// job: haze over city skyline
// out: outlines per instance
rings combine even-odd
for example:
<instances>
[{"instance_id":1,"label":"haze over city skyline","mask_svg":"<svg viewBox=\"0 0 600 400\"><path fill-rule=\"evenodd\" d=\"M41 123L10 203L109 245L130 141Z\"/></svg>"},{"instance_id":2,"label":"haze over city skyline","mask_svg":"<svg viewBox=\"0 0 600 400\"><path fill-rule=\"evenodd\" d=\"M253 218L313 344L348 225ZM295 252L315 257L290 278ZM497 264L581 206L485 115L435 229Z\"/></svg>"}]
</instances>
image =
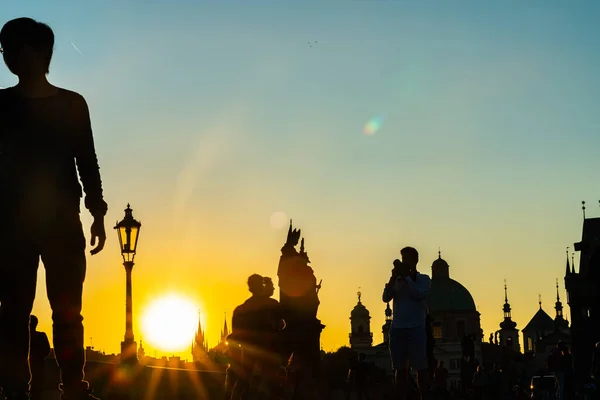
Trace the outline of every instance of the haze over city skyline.
<instances>
[{"instance_id":1,"label":"haze over city skyline","mask_svg":"<svg viewBox=\"0 0 600 400\"><path fill-rule=\"evenodd\" d=\"M401 247L409 245L420 250L420 271L430 274L439 249L450 266L450 276L464 285L475 298L486 339L502 319L505 278L517 328L522 329L538 309L539 292L546 312L553 316L557 277L564 305L565 249L581 239L581 200L587 201L587 216L599 216L597 181L600 117L600 52L596 43L600 5L595 2L526 4L517 1L459 2L305 1L301 2L239 1L144 4L140 1L81 4L72 0L42 1L5 0L3 21L26 15L47 23L55 30L56 42L49 78L56 85L78 91L88 100L109 211L106 220L108 239L104 252L89 258L83 308L86 333L97 349L118 353L125 329L125 275L112 223L121 219L128 201L143 224L133 276L135 340L143 337L141 316L152 300L172 293L189 298L203 311L210 346L217 344L225 311L229 315L248 295L245 279L254 272L276 279L277 265L288 225L270 221L274 213L282 212L301 228L317 279L323 279L319 317L326 326L321 339L325 350L348 344L349 315L361 286L363 304L371 311L374 342L380 343L385 307L380 295ZM34 313L40 318L39 328L51 334L51 319L41 267ZM5 68L0 68L0 86L7 88L17 81ZM148 354L174 354L144 343ZM91 219L83 212L88 236ZM190 358L189 349L175 354Z\"/></svg>"}]
</instances>

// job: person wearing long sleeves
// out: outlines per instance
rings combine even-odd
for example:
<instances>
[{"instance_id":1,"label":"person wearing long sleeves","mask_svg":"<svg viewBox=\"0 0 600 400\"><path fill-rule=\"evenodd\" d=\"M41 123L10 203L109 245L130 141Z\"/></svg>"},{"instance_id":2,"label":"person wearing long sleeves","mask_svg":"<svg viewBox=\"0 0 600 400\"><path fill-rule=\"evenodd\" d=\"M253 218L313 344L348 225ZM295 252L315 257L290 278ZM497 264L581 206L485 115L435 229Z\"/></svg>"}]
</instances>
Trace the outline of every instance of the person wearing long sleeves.
<instances>
[{"instance_id":1,"label":"person wearing long sleeves","mask_svg":"<svg viewBox=\"0 0 600 400\"><path fill-rule=\"evenodd\" d=\"M409 372L410 368L417 371L419 388L422 396L430 393L430 379L428 371L426 323L427 305L427 298L430 290L431 282L430 277L417 271L419 256L417 250L412 247L406 247L401 250L402 261L395 259L391 277L383 290L382 301L387 302L393 301L393 318L389 335L389 351L395 375L395 386L400 399L406 400Z\"/></svg>"},{"instance_id":2,"label":"person wearing long sleeves","mask_svg":"<svg viewBox=\"0 0 600 400\"><path fill-rule=\"evenodd\" d=\"M15 87L0 89L0 356L0 384L8 400L28 400L30 388L29 343L29 318L35 300L39 261L44 261L47 294L52 312L54 353L60 369L62 400L97 400L84 376L85 357L82 306L83 287L86 274L86 238L83 231L80 213L81 196L85 194L83 203L94 219L90 229L90 255L96 255L103 249L106 239L104 220L108 207L104 199L101 177L94 142L88 104L81 94L52 85L47 78L56 37L49 26L29 18L17 18L6 23L0 31L0 52L8 69L19 78Z\"/></svg>"}]
</instances>

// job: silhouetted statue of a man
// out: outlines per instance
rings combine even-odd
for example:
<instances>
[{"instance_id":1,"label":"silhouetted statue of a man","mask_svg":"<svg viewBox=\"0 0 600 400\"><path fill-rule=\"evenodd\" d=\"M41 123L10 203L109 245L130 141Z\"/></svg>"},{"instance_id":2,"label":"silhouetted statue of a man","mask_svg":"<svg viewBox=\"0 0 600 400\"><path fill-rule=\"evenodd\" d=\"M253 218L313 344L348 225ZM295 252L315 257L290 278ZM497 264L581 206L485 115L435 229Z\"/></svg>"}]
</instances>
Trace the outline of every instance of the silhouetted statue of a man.
<instances>
[{"instance_id":1,"label":"silhouetted statue of a man","mask_svg":"<svg viewBox=\"0 0 600 400\"><path fill-rule=\"evenodd\" d=\"M293 385L298 391L305 391L314 386L315 380L319 376L320 358L320 335L324 326L317 317L318 308L320 303L318 296L320 286L317 282L313 269L309 266L310 260L304 248L304 239L302 239L299 253L295 247L300 239L301 231L293 229L291 220L286 241L281 250L281 255L278 267L278 273L280 293L280 303L286 324L286 328L283 335L285 346L285 357L289 358L292 354L290 367L296 372L290 375Z\"/></svg>"},{"instance_id":2,"label":"silhouetted statue of a man","mask_svg":"<svg viewBox=\"0 0 600 400\"><path fill-rule=\"evenodd\" d=\"M28 18L19 18L6 23L0 31L0 43L5 64L19 79L17 86L0 90L0 359L0 382L8 399L27 399L29 388L30 372L28 362L29 338L29 318L35 298L38 262L41 257L45 267L47 291L53 319L53 339L56 359L61 370L63 399L93 399L83 373L85 361L83 328L81 312L83 283L86 271L85 239L79 214L82 191L78 178L78 172L85 192L85 205L94 218L91 230L92 255L101 251L106 239L104 223L107 205L103 198L101 181L87 103L80 94L51 85L47 79L54 43L54 34L50 27Z\"/></svg>"},{"instance_id":3,"label":"silhouetted statue of a man","mask_svg":"<svg viewBox=\"0 0 600 400\"><path fill-rule=\"evenodd\" d=\"M38 319L35 315L31 315L30 320L30 351L29 358L31 374L31 380L30 384L31 388L30 400L41 400L43 396L45 378L44 371L45 358L50 354L51 349L47 335L43 332L37 331Z\"/></svg>"}]
</instances>

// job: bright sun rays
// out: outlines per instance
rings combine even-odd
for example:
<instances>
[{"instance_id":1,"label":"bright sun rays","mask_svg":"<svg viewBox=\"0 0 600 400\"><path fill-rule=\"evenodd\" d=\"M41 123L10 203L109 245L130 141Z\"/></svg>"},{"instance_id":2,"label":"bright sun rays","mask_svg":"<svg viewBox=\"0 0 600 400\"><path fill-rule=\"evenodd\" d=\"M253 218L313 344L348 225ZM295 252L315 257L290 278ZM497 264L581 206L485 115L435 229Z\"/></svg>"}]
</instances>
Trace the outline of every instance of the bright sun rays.
<instances>
[{"instance_id":1,"label":"bright sun rays","mask_svg":"<svg viewBox=\"0 0 600 400\"><path fill-rule=\"evenodd\" d=\"M182 296L173 294L160 297L151 302L143 312L142 323L143 338L152 346L162 351L169 352L179 352L191 347L192 340L193 340L198 323L199 316L197 307L194 302Z\"/></svg>"}]
</instances>

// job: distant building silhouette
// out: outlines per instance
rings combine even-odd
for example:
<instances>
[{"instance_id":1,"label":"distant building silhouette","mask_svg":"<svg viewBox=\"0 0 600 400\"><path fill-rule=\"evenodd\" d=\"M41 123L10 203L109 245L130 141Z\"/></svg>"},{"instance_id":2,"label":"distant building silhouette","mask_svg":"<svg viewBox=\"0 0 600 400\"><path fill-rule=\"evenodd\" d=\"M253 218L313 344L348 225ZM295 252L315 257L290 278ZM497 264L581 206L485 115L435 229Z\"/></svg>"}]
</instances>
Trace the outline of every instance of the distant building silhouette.
<instances>
[{"instance_id":1,"label":"distant building silhouette","mask_svg":"<svg viewBox=\"0 0 600 400\"><path fill-rule=\"evenodd\" d=\"M228 335L229 337L229 332L227 322L227 318L225 314L224 322L224 326L222 331L221 332L221 342L225 343L227 340Z\"/></svg>"},{"instance_id":2,"label":"distant building silhouette","mask_svg":"<svg viewBox=\"0 0 600 400\"><path fill-rule=\"evenodd\" d=\"M538 310L522 331L523 335L523 340L525 344L525 352L537 352L540 348L542 339L554 331L554 322L551 316L543 310L541 296L538 302L539 306Z\"/></svg>"},{"instance_id":3,"label":"distant building silhouette","mask_svg":"<svg viewBox=\"0 0 600 400\"><path fill-rule=\"evenodd\" d=\"M578 377L589 376L591 372L593 348L600 335L600 297L596 288L600 286L600 218L585 218L585 202L582 202L583 207L583 219L582 240L574 244L574 250L580 253L579 272L575 272L575 265L569 266L568 261L565 276L565 284L567 292L567 300L570 307L572 340L573 346L573 358L575 373Z\"/></svg>"},{"instance_id":4,"label":"distant building silhouette","mask_svg":"<svg viewBox=\"0 0 600 400\"><path fill-rule=\"evenodd\" d=\"M385 322L383 326L382 327L383 341L383 345L388 348L389 342L389 334L392 323L393 317L393 313L389 303L389 301L386 306L385 313Z\"/></svg>"},{"instance_id":5,"label":"distant building silhouette","mask_svg":"<svg viewBox=\"0 0 600 400\"><path fill-rule=\"evenodd\" d=\"M558 281L556 284L557 298L554 309L556 313L554 319L547 313L543 310L541 296L541 294L538 299L539 309L532 318L522 330L524 346L524 353L528 361L528 369L532 372L544 368L550 351L556 347L557 342L561 341L566 345L572 344L571 333L569 323L564 317L562 303L560 300Z\"/></svg>"},{"instance_id":6,"label":"distant building silhouette","mask_svg":"<svg viewBox=\"0 0 600 400\"><path fill-rule=\"evenodd\" d=\"M473 298L469 291L460 283L450 278L449 265L441 256L441 252L438 252L438 257L432 264L432 271L431 288L428 300L429 313L432 319L432 330L435 341L434 358L443 362L448 371L448 380L450 388L459 389L461 384L461 370L464 374L462 366L464 359L464 340L467 335L474 337L473 346L468 352L473 352L471 362L482 359L481 350L481 342L483 335L480 323L480 316Z\"/></svg>"},{"instance_id":7,"label":"distant building silhouette","mask_svg":"<svg viewBox=\"0 0 600 400\"><path fill-rule=\"evenodd\" d=\"M356 352L365 354L366 361L375 365L389 374L392 373L390 361L389 348L389 332L392 320L392 310L388 302L385 311L385 322L382 327L382 342L373 346L373 335L370 329L370 312L362 302L362 292L357 304L350 313L351 331L349 335L350 341L350 348Z\"/></svg>"},{"instance_id":8,"label":"distant building silhouette","mask_svg":"<svg viewBox=\"0 0 600 400\"><path fill-rule=\"evenodd\" d=\"M371 347L373 342L373 335L370 328L370 321L371 317L369 312L361 302L361 292L357 292L358 298L358 302L352 311L350 316L351 328L351 332L349 336L350 340L350 347L354 350L362 349Z\"/></svg>"},{"instance_id":9,"label":"distant building silhouette","mask_svg":"<svg viewBox=\"0 0 600 400\"><path fill-rule=\"evenodd\" d=\"M499 337L499 345L510 348L520 353L519 333L516 322L512 320L512 309L508 299L507 286L505 280L504 287L505 297L505 301L503 306L503 310L504 318L500 325L500 330L498 331Z\"/></svg>"},{"instance_id":10,"label":"distant building silhouette","mask_svg":"<svg viewBox=\"0 0 600 400\"><path fill-rule=\"evenodd\" d=\"M201 322L201 317L199 314L198 325L194 339L192 345L191 354L192 352L192 358L194 362L198 362L205 361L207 357L208 349L208 345L203 328Z\"/></svg>"},{"instance_id":11,"label":"distant building silhouette","mask_svg":"<svg viewBox=\"0 0 600 400\"><path fill-rule=\"evenodd\" d=\"M227 321L227 317L225 313L223 328L221 330L219 343L213 348L210 350L221 354L222 354L226 353L228 349L227 338L229 335L229 331Z\"/></svg>"}]
</instances>

